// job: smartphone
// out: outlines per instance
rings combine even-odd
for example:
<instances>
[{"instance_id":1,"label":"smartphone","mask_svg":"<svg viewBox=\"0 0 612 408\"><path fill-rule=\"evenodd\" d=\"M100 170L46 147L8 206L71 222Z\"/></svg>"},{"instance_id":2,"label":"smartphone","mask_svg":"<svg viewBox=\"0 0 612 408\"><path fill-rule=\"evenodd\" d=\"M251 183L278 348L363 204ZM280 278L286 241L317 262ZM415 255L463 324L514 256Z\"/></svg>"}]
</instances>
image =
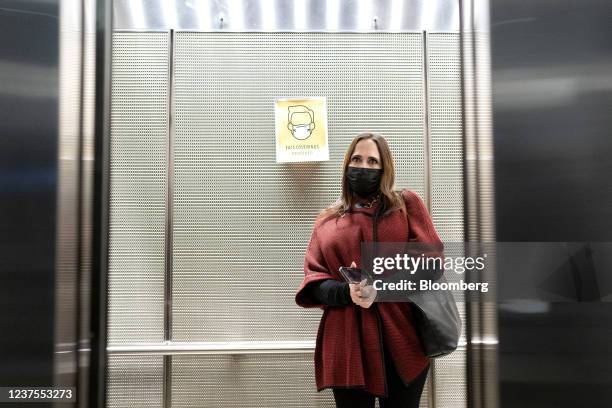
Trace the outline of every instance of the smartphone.
<instances>
[{"instance_id":1,"label":"smartphone","mask_svg":"<svg viewBox=\"0 0 612 408\"><path fill-rule=\"evenodd\" d=\"M340 266L339 271L340 275L349 283L359 283L363 280L367 278L367 276L363 269L354 267L348 267Z\"/></svg>"}]
</instances>

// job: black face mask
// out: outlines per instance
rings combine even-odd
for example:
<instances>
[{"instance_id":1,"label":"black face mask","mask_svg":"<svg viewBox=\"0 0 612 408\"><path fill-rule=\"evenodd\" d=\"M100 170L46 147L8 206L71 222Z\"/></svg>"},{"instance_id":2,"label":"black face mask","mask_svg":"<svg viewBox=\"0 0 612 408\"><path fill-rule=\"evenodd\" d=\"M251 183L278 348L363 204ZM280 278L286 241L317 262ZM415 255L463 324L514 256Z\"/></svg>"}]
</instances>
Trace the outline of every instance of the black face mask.
<instances>
[{"instance_id":1,"label":"black face mask","mask_svg":"<svg viewBox=\"0 0 612 408\"><path fill-rule=\"evenodd\" d=\"M379 188L382 175L382 169L375 169L349 166L346 174L347 180L352 191L362 197L366 197L376 192Z\"/></svg>"}]
</instances>

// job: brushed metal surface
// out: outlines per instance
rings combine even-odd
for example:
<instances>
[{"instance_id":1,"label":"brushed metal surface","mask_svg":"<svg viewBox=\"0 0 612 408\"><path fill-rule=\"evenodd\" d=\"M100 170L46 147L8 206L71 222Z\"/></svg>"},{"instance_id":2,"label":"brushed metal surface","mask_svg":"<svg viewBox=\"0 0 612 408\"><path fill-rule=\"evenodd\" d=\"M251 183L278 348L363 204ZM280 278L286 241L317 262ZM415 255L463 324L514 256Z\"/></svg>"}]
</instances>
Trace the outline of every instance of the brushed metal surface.
<instances>
[{"instance_id":1,"label":"brushed metal surface","mask_svg":"<svg viewBox=\"0 0 612 408\"><path fill-rule=\"evenodd\" d=\"M59 5L57 1L4 1L0 10L0 133L0 267L2 271L0 329L2 340L0 351L0 383L4 385L38 386L52 384L54 376L55 291L58 199L59 97Z\"/></svg>"},{"instance_id":2,"label":"brushed metal surface","mask_svg":"<svg viewBox=\"0 0 612 408\"><path fill-rule=\"evenodd\" d=\"M234 355L241 354L294 353L311 353L314 351L315 343L312 339L307 341L232 341L210 342L182 342L168 341L157 343L143 343L108 347L109 354L124 354L128 353L172 355L181 354L230 354Z\"/></svg>"},{"instance_id":3,"label":"brushed metal surface","mask_svg":"<svg viewBox=\"0 0 612 408\"><path fill-rule=\"evenodd\" d=\"M599 0L568 2L531 1L527 8L512 1L491 0L492 75L495 122L495 164L497 207L497 234L500 241L584 242L612 240L612 186L610 182L612 146L610 131L612 127L612 59L611 26L612 2ZM607 301L544 303L533 306L519 301L499 306L500 395L503 407L608 407L612 398L612 351L608 345L612 328L612 304Z\"/></svg>"},{"instance_id":4,"label":"brushed metal surface","mask_svg":"<svg viewBox=\"0 0 612 408\"><path fill-rule=\"evenodd\" d=\"M80 341L80 313L88 312L80 309L82 284L80 272L82 231L81 226L81 158L83 46L83 34L81 14L81 2L73 0L62 0L60 4L59 29L59 74L58 181L58 197L55 295L55 332L54 375L53 384L76 388L78 381L79 367L80 349L83 345ZM77 395L78 402L83 404L87 397L85 390ZM83 359L84 370L87 374L88 361Z\"/></svg>"},{"instance_id":5,"label":"brushed metal surface","mask_svg":"<svg viewBox=\"0 0 612 408\"><path fill-rule=\"evenodd\" d=\"M77 381L77 386L79 390L79 408L85 408L91 406L89 399L91 368L91 343L92 321L91 317L92 301L92 262L93 232L93 191L94 169L94 131L96 62L95 57L96 43L95 32L93 28L95 16L91 9L95 6L95 0L85 0L84 5L83 36L81 110L81 172L80 187L81 195L80 226L81 236L80 251L79 290L78 357L78 367L79 375Z\"/></svg>"},{"instance_id":6,"label":"brushed metal surface","mask_svg":"<svg viewBox=\"0 0 612 408\"><path fill-rule=\"evenodd\" d=\"M464 240L472 242L495 242L495 189L492 122L490 47L488 0L463 0L461 4L461 51L464 145L464 189L465 217ZM498 370L496 303L484 298L481 293L467 292L466 308L467 366L467 402L470 407L499 407L497 368ZM495 282L495 266L484 271L481 279L488 282Z\"/></svg>"}]
</instances>

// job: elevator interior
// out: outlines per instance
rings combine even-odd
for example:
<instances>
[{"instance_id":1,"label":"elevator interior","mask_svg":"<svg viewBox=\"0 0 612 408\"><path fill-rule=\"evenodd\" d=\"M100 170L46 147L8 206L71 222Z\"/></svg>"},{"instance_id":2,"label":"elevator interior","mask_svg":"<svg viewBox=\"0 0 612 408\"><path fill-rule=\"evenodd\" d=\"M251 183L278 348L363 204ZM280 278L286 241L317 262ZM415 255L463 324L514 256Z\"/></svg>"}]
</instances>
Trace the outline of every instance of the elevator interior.
<instances>
[{"instance_id":1,"label":"elevator interior","mask_svg":"<svg viewBox=\"0 0 612 408\"><path fill-rule=\"evenodd\" d=\"M413 189L425 199L442 240L460 242L464 239L462 108L458 3L450 1L366 2L300 2L152 2L138 9L139 2L115 1L113 5L110 123L110 148L107 402L109 406L245 406L334 406L331 391L315 392L313 352L320 312L297 308L292 297L302 274L303 255L316 213L339 196L342 155L353 137L361 131L375 131L387 136L396 164L396 187ZM323 96L327 98L330 161L321 162L275 163L274 97ZM465 338L457 352L436 361L421 406L456 407L466 406Z\"/></svg>"}]
</instances>

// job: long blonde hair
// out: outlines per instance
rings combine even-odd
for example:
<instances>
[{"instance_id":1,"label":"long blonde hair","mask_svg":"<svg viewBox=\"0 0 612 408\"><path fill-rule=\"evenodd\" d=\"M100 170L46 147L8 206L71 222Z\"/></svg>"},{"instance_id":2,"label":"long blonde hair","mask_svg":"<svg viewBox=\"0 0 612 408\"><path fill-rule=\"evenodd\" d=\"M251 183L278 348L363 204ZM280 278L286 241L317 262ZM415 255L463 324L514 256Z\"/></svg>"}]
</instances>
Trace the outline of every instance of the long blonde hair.
<instances>
[{"instance_id":1,"label":"long blonde hair","mask_svg":"<svg viewBox=\"0 0 612 408\"><path fill-rule=\"evenodd\" d=\"M338 218L349 212L354 204L357 200L356 195L350 188L346 175L352 156L358 142L367 139L372 139L377 145L379 151L383 173L381 178L380 189L381 196L376 215L378 217L383 217L398 209L400 209L405 212L405 204L400 192L394 191L395 185L395 174L393 158L390 149L386 140L381 134L365 132L357 135L350 144L344 156L342 178L342 190L341 195L336 202L321 211L318 215L315 222L322 222L329 218Z\"/></svg>"}]
</instances>

